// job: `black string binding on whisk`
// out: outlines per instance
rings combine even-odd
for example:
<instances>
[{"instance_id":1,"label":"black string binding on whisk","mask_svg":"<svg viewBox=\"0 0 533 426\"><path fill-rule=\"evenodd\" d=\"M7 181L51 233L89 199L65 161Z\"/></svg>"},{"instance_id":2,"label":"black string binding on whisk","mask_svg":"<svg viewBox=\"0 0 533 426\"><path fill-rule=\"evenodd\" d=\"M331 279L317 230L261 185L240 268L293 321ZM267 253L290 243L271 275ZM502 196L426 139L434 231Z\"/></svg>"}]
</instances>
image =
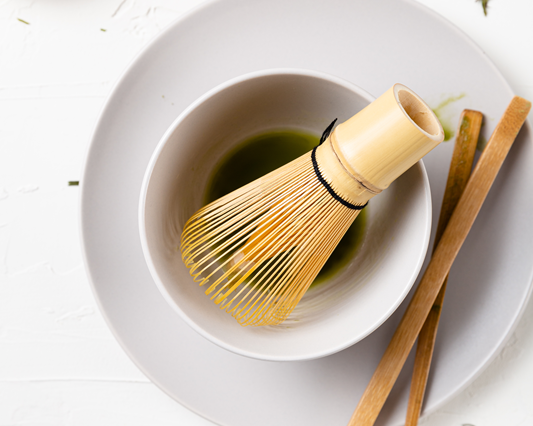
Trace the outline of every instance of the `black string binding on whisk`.
<instances>
[{"instance_id":1,"label":"black string binding on whisk","mask_svg":"<svg viewBox=\"0 0 533 426\"><path fill-rule=\"evenodd\" d=\"M363 205L355 205L341 198L325 180L322 175L319 169L318 164L316 160L316 150L329 136L337 120L336 118L325 130L322 135L320 139L319 145L312 150L311 158L314 170L317 177L319 181L326 189L332 197L346 207L355 210L362 210L368 203L368 202Z\"/></svg>"}]
</instances>

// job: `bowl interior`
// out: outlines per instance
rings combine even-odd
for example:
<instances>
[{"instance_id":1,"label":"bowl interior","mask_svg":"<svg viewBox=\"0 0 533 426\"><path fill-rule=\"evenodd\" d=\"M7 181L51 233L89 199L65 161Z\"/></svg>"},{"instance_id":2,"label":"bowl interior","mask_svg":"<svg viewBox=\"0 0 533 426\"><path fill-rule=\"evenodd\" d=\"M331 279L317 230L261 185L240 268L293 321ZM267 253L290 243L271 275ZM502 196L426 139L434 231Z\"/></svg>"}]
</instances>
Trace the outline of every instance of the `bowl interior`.
<instances>
[{"instance_id":1,"label":"bowl interior","mask_svg":"<svg viewBox=\"0 0 533 426\"><path fill-rule=\"evenodd\" d=\"M282 325L267 327L243 327L230 315L219 309L193 280L183 263L178 249L181 232L188 218L202 206L207 185L212 171L225 154L247 138L266 131L296 129L320 135L333 119L338 118L338 123L345 121L373 100L370 95L353 85L333 77L302 71L271 71L245 76L218 87L197 101L176 120L161 140L148 168L141 196L140 217L141 237L149 269L164 297L192 327L214 343L240 354L267 360L292 360L311 359L339 351L362 339L384 322L404 299L418 275L428 246L431 221L431 209L429 185L422 162L417 163L386 190L372 199L367 207L367 220L363 242L347 266L326 282L310 289L288 319Z\"/></svg>"}]
</instances>

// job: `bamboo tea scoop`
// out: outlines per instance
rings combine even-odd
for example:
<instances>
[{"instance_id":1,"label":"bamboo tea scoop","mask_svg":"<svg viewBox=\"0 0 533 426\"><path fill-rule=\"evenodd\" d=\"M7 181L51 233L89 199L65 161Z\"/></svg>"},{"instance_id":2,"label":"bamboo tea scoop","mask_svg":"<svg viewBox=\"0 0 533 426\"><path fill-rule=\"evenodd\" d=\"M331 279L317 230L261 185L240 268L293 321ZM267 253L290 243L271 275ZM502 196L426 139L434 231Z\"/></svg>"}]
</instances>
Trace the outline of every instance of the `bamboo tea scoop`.
<instances>
[{"instance_id":1,"label":"bamboo tea scoop","mask_svg":"<svg viewBox=\"0 0 533 426\"><path fill-rule=\"evenodd\" d=\"M436 248L470 176L483 117L480 111L464 110L460 117L458 130L453 153L435 237L434 249ZM447 282L446 278L419 334L409 397L405 426L416 426L419 419L432 358Z\"/></svg>"},{"instance_id":2,"label":"bamboo tea scoop","mask_svg":"<svg viewBox=\"0 0 533 426\"><path fill-rule=\"evenodd\" d=\"M393 386L440 290L443 283L463 243L467 236L501 166L531 108L531 102L519 97L514 97L500 120L476 166L456 207L418 287L398 327L347 426L369 426L373 425Z\"/></svg>"}]
</instances>

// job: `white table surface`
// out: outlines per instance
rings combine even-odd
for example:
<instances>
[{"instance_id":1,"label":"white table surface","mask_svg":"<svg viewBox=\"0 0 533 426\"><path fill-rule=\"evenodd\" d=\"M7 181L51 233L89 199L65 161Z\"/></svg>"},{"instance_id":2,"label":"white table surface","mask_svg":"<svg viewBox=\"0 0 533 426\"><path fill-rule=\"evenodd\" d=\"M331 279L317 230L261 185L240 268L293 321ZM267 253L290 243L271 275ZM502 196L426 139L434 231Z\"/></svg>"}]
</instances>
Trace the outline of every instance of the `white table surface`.
<instances>
[{"instance_id":1,"label":"white table surface","mask_svg":"<svg viewBox=\"0 0 533 426\"><path fill-rule=\"evenodd\" d=\"M203 426L212 424L171 399L150 382L132 363L113 338L95 304L82 263L78 230L78 187L67 187L67 181L79 180L85 153L97 116L114 83L137 52L174 19L201 2L197 0L90 0L64 1L2 0L0 4L0 426L28 425L180 425ZM427 426L473 425L478 426L533 425L533 307L530 303L518 326L500 355L474 382L436 412L426 417L420 424ZM533 100L533 0L490 0L487 18L483 15L480 3L473 0L418 0L451 21L469 35L491 58L518 95Z\"/></svg>"}]
</instances>

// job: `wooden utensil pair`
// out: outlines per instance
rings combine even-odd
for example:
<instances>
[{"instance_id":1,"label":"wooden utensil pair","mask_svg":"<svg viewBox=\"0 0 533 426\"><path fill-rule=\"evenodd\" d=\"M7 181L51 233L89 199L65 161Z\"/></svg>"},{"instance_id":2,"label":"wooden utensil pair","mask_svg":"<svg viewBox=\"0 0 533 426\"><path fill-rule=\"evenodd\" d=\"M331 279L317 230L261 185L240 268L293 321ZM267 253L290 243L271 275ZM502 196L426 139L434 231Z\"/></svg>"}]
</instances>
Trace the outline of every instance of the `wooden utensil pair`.
<instances>
[{"instance_id":1,"label":"wooden utensil pair","mask_svg":"<svg viewBox=\"0 0 533 426\"><path fill-rule=\"evenodd\" d=\"M475 147L466 142L478 137L482 114L470 110L463 114L458 136L460 142L455 148L436 238L437 244L431 260L418 286L396 331L347 426L369 426L373 425L397 378L416 339L420 334L420 342L417 352L406 425L413 426L417 424L423 396L445 289L445 282L450 269L463 243L466 238L500 168L531 108L531 102L519 97L514 97L502 117L485 148L469 180L465 185L472 164L470 158Z\"/></svg>"}]
</instances>

